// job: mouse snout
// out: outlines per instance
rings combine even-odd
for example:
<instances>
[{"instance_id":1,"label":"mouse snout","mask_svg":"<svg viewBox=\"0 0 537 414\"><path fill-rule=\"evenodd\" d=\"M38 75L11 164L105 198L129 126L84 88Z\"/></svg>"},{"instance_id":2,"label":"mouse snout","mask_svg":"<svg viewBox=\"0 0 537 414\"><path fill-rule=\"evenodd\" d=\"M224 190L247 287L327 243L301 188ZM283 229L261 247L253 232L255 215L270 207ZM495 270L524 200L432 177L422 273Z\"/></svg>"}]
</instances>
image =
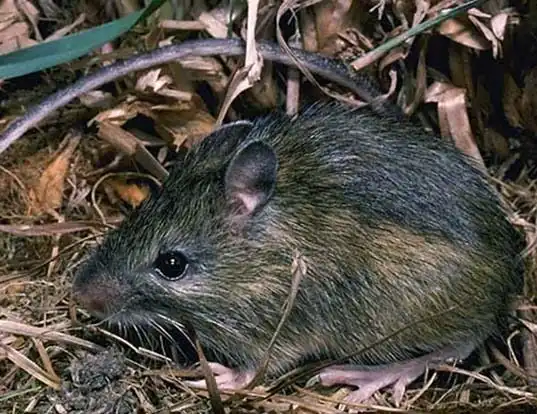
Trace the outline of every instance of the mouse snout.
<instances>
[{"instance_id":1,"label":"mouse snout","mask_svg":"<svg viewBox=\"0 0 537 414\"><path fill-rule=\"evenodd\" d=\"M120 288L113 280L99 277L89 281L82 277L77 277L73 286L73 298L79 305L91 313L99 317L104 317L111 313L121 305Z\"/></svg>"}]
</instances>

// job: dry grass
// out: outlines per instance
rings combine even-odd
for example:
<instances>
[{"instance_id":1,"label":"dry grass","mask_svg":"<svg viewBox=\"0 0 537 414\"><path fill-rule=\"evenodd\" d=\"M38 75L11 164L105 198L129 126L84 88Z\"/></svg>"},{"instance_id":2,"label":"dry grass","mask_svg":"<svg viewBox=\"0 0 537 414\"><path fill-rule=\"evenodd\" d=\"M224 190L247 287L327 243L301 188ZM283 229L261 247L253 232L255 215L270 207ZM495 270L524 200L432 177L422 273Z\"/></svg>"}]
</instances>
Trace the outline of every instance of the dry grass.
<instances>
[{"instance_id":1,"label":"dry grass","mask_svg":"<svg viewBox=\"0 0 537 414\"><path fill-rule=\"evenodd\" d=\"M83 309L75 309L69 302L71 276L86 250L97 242L103 233L121 219L127 205L136 206L147 194L148 179L128 157L122 157L110 139L118 128L143 140L160 161L173 159L173 146L186 147L212 129L217 119L216 105L197 88L201 79L219 103L223 102L231 71L240 67L240 59L195 58L129 77L66 107L38 130L27 134L0 157L0 412L50 413L85 412L212 412L207 393L186 388L180 379L189 373L173 368L164 355L133 345L98 326L88 326L89 318ZM432 34L424 35L368 64L366 70L380 82L409 114L418 114L426 125L453 137L461 149L484 160L502 196L513 212L513 222L524 230L529 242L525 293L517 305L521 323L514 323L502 349L492 348L464 368L448 367L428 375L406 392L401 408L394 408L389 392L380 393L370 410L382 412L532 412L537 404L537 345L532 332L537 329L533 300L535 294L537 189L533 164L537 108L536 94L537 59L531 56L537 31L535 7L516 1L520 16L497 1L481 8L491 16L447 22ZM358 2L348 11L349 1L324 0L299 12L299 24L305 49L351 60L408 28L424 3L416 1L381 2L373 12L368 9L376 3ZM305 386L305 377L270 396L268 384L233 395L221 394L227 412L290 412L337 413L345 408L339 402L348 390ZM192 18L161 14L150 29L126 36L121 43L104 47L109 59L128 55L142 44L151 47L173 36L176 41L204 30L211 36L221 36L226 9L194 7ZM260 82L232 103L228 119L270 111L286 98L288 108L296 107L298 97L314 99L323 95L294 83L297 74L265 63ZM20 108L71 82L81 69L100 65L99 53L44 74L4 83L2 126L22 112ZM108 1L102 10L93 2L80 0L69 9L60 8L47 31L51 34L75 22L83 10L87 16L82 28L107 20L115 4L129 5L136 2ZM257 21L259 39L276 39L274 23L280 2L261 9ZM99 129L70 130L94 117ZM23 46L42 39L30 25ZM2 51L14 47L4 42ZM393 88L394 78L402 88ZM292 81L282 82L282 74Z\"/></svg>"}]
</instances>

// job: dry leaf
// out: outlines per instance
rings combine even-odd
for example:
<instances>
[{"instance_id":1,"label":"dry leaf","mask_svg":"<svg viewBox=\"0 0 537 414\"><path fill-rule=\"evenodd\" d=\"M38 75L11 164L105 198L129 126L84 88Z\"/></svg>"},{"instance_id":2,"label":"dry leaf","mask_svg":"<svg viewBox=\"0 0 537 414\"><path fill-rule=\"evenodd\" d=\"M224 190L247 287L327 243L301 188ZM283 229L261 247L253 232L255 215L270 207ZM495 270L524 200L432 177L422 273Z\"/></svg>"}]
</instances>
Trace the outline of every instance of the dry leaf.
<instances>
[{"instance_id":1,"label":"dry leaf","mask_svg":"<svg viewBox=\"0 0 537 414\"><path fill-rule=\"evenodd\" d=\"M485 128L483 132L483 139L485 148L494 153L498 155L503 159L507 158L509 155L509 147L508 140L498 132L491 128Z\"/></svg>"},{"instance_id":2,"label":"dry leaf","mask_svg":"<svg viewBox=\"0 0 537 414\"><path fill-rule=\"evenodd\" d=\"M41 224L15 224L11 225L5 224L6 225L0 224L0 231L22 237L36 237L61 235L93 229L102 226L102 223L98 222L86 221L81 220L79 221L60 222ZM107 223L112 224L120 221L120 219L116 220L107 218Z\"/></svg>"},{"instance_id":3,"label":"dry leaf","mask_svg":"<svg viewBox=\"0 0 537 414\"><path fill-rule=\"evenodd\" d=\"M480 30L487 40L489 40L493 50L493 54L494 58L495 58L501 55L501 46L500 41L496 37L490 28L476 17L470 15L468 18L473 22L476 27L480 29Z\"/></svg>"},{"instance_id":4,"label":"dry leaf","mask_svg":"<svg viewBox=\"0 0 537 414\"><path fill-rule=\"evenodd\" d=\"M474 103L474 84L468 47L466 48L456 43L451 43L449 49L449 63L451 74L451 82L456 86L465 89L469 100Z\"/></svg>"},{"instance_id":5,"label":"dry leaf","mask_svg":"<svg viewBox=\"0 0 537 414\"><path fill-rule=\"evenodd\" d=\"M386 52L370 50L363 55L353 60L350 64L354 70L359 71L367 67L383 57L387 54ZM399 26L390 32L387 36L389 38L394 38L399 35L400 35L403 29ZM399 46L399 48L404 48L409 49L411 45L409 43ZM397 54L398 52L393 52Z\"/></svg>"},{"instance_id":6,"label":"dry leaf","mask_svg":"<svg viewBox=\"0 0 537 414\"><path fill-rule=\"evenodd\" d=\"M153 105L149 102L141 101L132 96L128 96L121 104L114 108L101 112L89 121L88 122L88 126L89 126L97 122L98 123L106 122L121 125L133 118L141 114L150 118L153 117L152 109Z\"/></svg>"},{"instance_id":7,"label":"dry leaf","mask_svg":"<svg viewBox=\"0 0 537 414\"><path fill-rule=\"evenodd\" d=\"M38 11L29 0L4 0L0 2L0 54L4 54L37 44L36 40L29 37L34 28L28 22L36 21L39 14Z\"/></svg>"},{"instance_id":8,"label":"dry leaf","mask_svg":"<svg viewBox=\"0 0 537 414\"><path fill-rule=\"evenodd\" d=\"M198 19L199 23L205 27L206 32L210 35L215 38L224 38L228 37L228 33L227 20L228 14L222 13L218 13L220 9L214 9L209 12L203 12L199 15ZM232 36L237 37L233 33Z\"/></svg>"},{"instance_id":9,"label":"dry leaf","mask_svg":"<svg viewBox=\"0 0 537 414\"><path fill-rule=\"evenodd\" d=\"M168 75L171 79L171 83L174 88L184 93L187 93L191 95L195 92L196 87L193 82L192 76L190 72L183 64L183 59L181 59L181 63L177 62L172 62L166 65Z\"/></svg>"},{"instance_id":10,"label":"dry leaf","mask_svg":"<svg viewBox=\"0 0 537 414\"><path fill-rule=\"evenodd\" d=\"M108 122L104 122L99 124L98 136L112 145L120 151L129 156L134 157L136 161L140 164L155 177L160 180L164 179L168 174L166 170L158 161L137 138L135 135L125 130L119 126Z\"/></svg>"},{"instance_id":11,"label":"dry leaf","mask_svg":"<svg viewBox=\"0 0 537 414\"><path fill-rule=\"evenodd\" d=\"M384 56L382 58L379 63L379 72L381 72L395 62L400 60L404 60L408 54L410 49L406 45L402 45L392 49Z\"/></svg>"},{"instance_id":12,"label":"dry leaf","mask_svg":"<svg viewBox=\"0 0 537 414\"><path fill-rule=\"evenodd\" d=\"M254 83L260 79L261 71L263 67L263 60L256 47L255 36L257 21L257 14L259 6L259 0L248 0L247 32L246 35L246 51L244 68L248 70L247 79L243 79L243 83L236 88L244 90L250 87Z\"/></svg>"},{"instance_id":13,"label":"dry leaf","mask_svg":"<svg viewBox=\"0 0 537 414\"><path fill-rule=\"evenodd\" d=\"M93 351L98 351L99 347L91 342L62 332L60 332L70 327L70 323L65 324L63 323L53 324L43 328L7 319L0 319L0 333L20 336L33 337L38 337L43 340L58 342L64 344L72 345Z\"/></svg>"},{"instance_id":14,"label":"dry leaf","mask_svg":"<svg viewBox=\"0 0 537 414\"><path fill-rule=\"evenodd\" d=\"M486 50L491 47L491 43L476 30L476 28L465 19L463 20L457 18L445 20L436 29L439 33L458 43L473 49L480 50Z\"/></svg>"},{"instance_id":15,"label":"dry leaf","mask_svg":"<svg viewBox=\"0 0 537 414\"><path fill-rule=\"evenodd\" d=\"M64 150L57 156L55 160L50 163L41 176L37 185L29 190L29 214L40 214L47 211L52 211L60 207L62 202L63 196L65 179L67 175L69 166L70 160L81 139L79 135L67 137L68 142Z\"/></svg>"},{"instance_id":16,"label":"dry leaf","mask_svg":"<svg viewBox=\"0 0 537 414\"><path fill-rule=\"evenodd\" d=\"M99 90L94 90L84 94L79 97L80 102L85 106L89 108L106 108L110 106L114 100L113 94Z\"/></svg>"},{"instance_id":17,"label":"dry leaf","mask_svg":"<svg viewBox=\"0 0 537 414\"><path fill-rule=\"evenodd\" d=\"M164 76L161 77L162 68L158 68L151 70L149 70L144 74L138 78L134 89L144 92L148 89L155 91L171 83L171 78Z\"/></svg>"},{"instance_id":18,"label":"dry leaf","mask_svg":"<svg viewBox=\"0 0 537 414\"><path fill-rule=\"evenodd\" d=\"M522 94L522 90L518 87L513 78L509 73L504 74L502 105L503 103L503 111L511 126L519 128L523 128L523 118L520 112L520 101Z\"/></svg>"},{"instance_id":19,"label":"dry leaf","mask_svg":"<svg viewBox=\"0 0 537 414\"><path fill-rule=\"evenodd\" d=\"M251 89L247 92L246 97L250 103L253 101L253 105L265 109L273 109L277 107L280 94L280 90L276 82L276 79L273 75L273 66L272 62L265 62L262 68L259 80L252 85Z\"/></svg>"},{"instance_id":20,"label":"dry leaf","mask_svg":"<svg viewBox=\"0 0 537 414\"><path fill-rule=\"evenodd\" d=\"M520 104L520 110L524 123L524 127L535 134L537 134L537 67L535 67L528 72L524 78L524 84Z\"/></svg>"},{"instance_id":21,"label":"dry leaf","mask_svg":"<svg viewBox=\"0 0 537 414\"><path fill-rule=\"evenodd\" d=\"M162 20L158 22L159 28L166 30L174 30L195 31L202 31L206 29L205 25L199 21L187 20Z\"/></svg>"},{"instance_id":22,"label":"dry leaf","mask_svg":"<svg viewBox=\"0 0 537 414\"><path fill-rule=\"evenodd\" d=\"M273 70L274 66L272 62L267 61L262 64L261 72L257 81L253 83L250 89L245 92L244 97L247 102L251 102L252 106L266 110L275 108L278 104L280 92L277 82L277 77L273 75ZM258 22L255 28L256 37L259 39L271 39L275 30L275 18L276 8L269 4L259 10L258 17ZM241 37L246 38L248 35L246 23L241 28ZM301 43L294 46L301 47ZM287 68L289 70L296 70L292 68ZM287 83L289 84L289 78Z\"/></svg>"},{"instance_id":23,"label":"dry leaf","mask_svg":"<svg viewBox=\"0 0 537 414\"><path fill-rule=\"evenodd\" d=\"M319 46L315 21L315 17L312 11L308 8L300 11L299 18L300 16L300 21L302 42L304 50L310 52L314 52L318 50Z\"/></svg>"},{"instance_id":24,"label":"dry leaf","mask_svg":"<svg viewBox=\"0 0 537 414\"><path fill-rule=\"evenodd\" d=\"M166 141L175 146L188 148L212 132L216 124L215 118L205 110L195 108L184 110L174 111L172 107L168 107L156 113L155 129Z\"/></svg>"},{"instance_id":25,"label":"dry leaf","mask_svg":"<svg viewBox=\"0 0 537 414\"><path fill-rule=\"evenodd\" d=\"M181 67L189 72L189 75L196 79L196 76L198 76L200 80L205 80L212 77L221 77L221 73L224 71L223 66L216 58L212 57L187 56L181 60ZM173 83L177 85L177 81Z\"/></svg>"},{"instance_id":26,"label":"dry leaf","mask_svg":"<svg viewBox=\"0 0 537 414\"><path fill-rule=\"evenodd\" d=\"M340 49L337 44L339 40L338 33L343 32L352 22L351 18L352 0L334 0L332 1L323 1L316 4L313 7L315 14L317 36L318 48L319 52L332 56L336 54Z\"/></svg>"},{"instance_id":27,"label":"dry leaf","mask_svg":"<svg viewBox=\"0 0 537 414\"><path fill-rule=\"evenodd\" d=\"M168 85L172 85L173 79L168 75L161 75L162 69L158 68L159 69L150 70L140 77L138 78L135 89L143 92L149 90L154 94L171 98L181 101L190 101L192 98L192 92L181 91L174 88L169 88Z\"/></svg>"},{"instance_id":28,"label":"dry leaf","mask_svg":"<svg viewBox=\"0 0 537 414\"><path fill-rule=\"evenodd\" d=\"M108 178L105 183L124 201L134 208L138 207L150 194L148 187L126 182L126 180L120 179Z\"/></svg>"},{"instance_id":29,"label":"dry leaf","mask_svg":"<svg viewBox=\"0 0 537 414\"><path fill-rule=\"evenodd\" d=\"M459 150L477 161L484 167L484 163L472 132L467 110L466 94L464 89L455 87L444 82L435 82L426 93L425 102L438 102L438 112L440 129L443 137L451 137Z\"/></svg>"},{"instance_id":30,"label":"dry leaf","mask_svg":"<svg viewBox=\"0 0 537 414\"><path fill-rule=\"evenodd\" d=\"M408 0L404 1L399 1L404 4L408 6L404 9L406 11L407 7L411 9L415 4L416 10L413 16L412 23L412 27L417 25L424 21L429 11L432 3L428 0Z\"/></svg>"},{"instance_id":31,"label":"dry leaf","mask_svg":"<svg viewBox=\"0 0 537 414\"><path fill-rule=\"evenodd\" d=\"M263 60L256 47L255 37L255 33L257 18L257 13L259 5L259 0L248 0L247 32L246 39L246 50L244 67L238 70L233 77L231 81L227 92L221 107L216 121L217 125L221 125L228 110L234 99L242 92L252 87L252 85L260 79L261 73L263 66Z\"/></svg>"},{"instance_id":32,"label":"dry leaf","mask_svg":"<svg viewBox=\"0 0 537 414\"><path fill-rule=\"evenodd\" d=\"M504 41L505 34L509 20L509 14L505 12L502 12L494 16L491 20L491 28L494 34L499 40Z\"/></svg>"},{"instance_id":33,"label":"dry leaf","mask_svg":"<svg viewBox=\"0 0 537 414\"><path fill-rule=\"evenodd\" d=\"M139 10L140 6L138 0L120 0L114 2L120 16L125 16Z\"/></svg>"},{"instance_id":34,"label":"dry leaf","mask_svg":"<svg viewBox=\"0 0 537 414\"><path fill-rule=\"evenodd\" d=\"M120 127L126 122L139 115L143 115L153 120L155 129L166 143L180 147L184 145L189 146L212 131L216 122L213 116L209 114L204 102L197 94L188 93L189 99L185 101L178 100L177 103L156 105L146 101L129 99L115 108L102 112L93 118L89 123L99 123L99 136L111 144L121 152L131 156L135 154L138 143L135 136ZM138 87L143 88L151 84L158 83L157 79L162 79L156 75L159 70L149 72L138 82Z\"/></svg>"},{"instance_id":35,"label":"dry leaf","mask_svg":"<svg viewBox=\"0 0 537 414\"><path fill-rule=\"evenodd\" d=\"M37 40L41 41L43 40L39 31L38 25L38 21L39 11L31 2L27 0L17 1L17 10L21 13L22 21L29 21L32 27L35 36Z\"/></svg>"},{"instance_id":36,"label":"dry leaf","mask_svg":"<svg viewBox=\"0 0 537 414\"><path fill-rule=\"evenodd\" d=\"M181 60L181 69L185 69L180 72L172 68L170 71L175 85L185 91L189 90L186 86L182 86L185 81L191 82L201 80L208 83L220 101L222 100L229 83L229 78L226 74L223 64L215 57L204 57L188 56ZM193 86L190 91L194 90Z\"/></svg>"},{"instance_id":37,"label":"dry leaf","mask_svg":"<svg viewBox=\"0 0 537 414\"><path fill-rule=\"evenodd\" d=\"M112 145L115 149L124 154L132 157L135 153L138 145L138 141L135 136L130 133L119 126L107 121L99 122L99 127L97 135L102 139Z\"/></svg>"}]
</instances>

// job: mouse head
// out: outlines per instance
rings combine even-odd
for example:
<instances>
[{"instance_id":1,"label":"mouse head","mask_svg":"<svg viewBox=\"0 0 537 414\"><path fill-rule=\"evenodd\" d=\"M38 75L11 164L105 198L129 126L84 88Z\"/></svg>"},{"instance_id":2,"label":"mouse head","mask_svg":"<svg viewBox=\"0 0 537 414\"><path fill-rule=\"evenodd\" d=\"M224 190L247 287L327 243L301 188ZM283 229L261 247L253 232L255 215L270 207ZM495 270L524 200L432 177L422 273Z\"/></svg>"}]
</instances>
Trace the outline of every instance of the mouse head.
<instances>
[{"instance_id":1,"label":"mouse head","mask_svg":"<svg viewBox=\"0 0 537 414\"><path fill-rule=\"evenodd\" d=\"M115 230L110 232L103 242L80 268L75 276L73 290L75 299L95 316L120 325L151 325L158 328L170 324L181 330L187 320L209 342L217 341L218 333L224 332L239 339L248 325L254 329L261 319L275 313L277 321L280 315L280 302L269 300L272 295L286 297L286 286L276 281L281 267L289 274L290 259L282 263L282 242L273 242L274 248L266 246L271 238L266 227L275 220L275 209L270 205L275 196L278 162L274 149L257 134L252 134L253 125L247 122L237 122L217 130L189 152L182 163L174 168L158 194L147 200ZM251 303L261 300L269 308L253 316Z\"/></svg>"}]
</instances>

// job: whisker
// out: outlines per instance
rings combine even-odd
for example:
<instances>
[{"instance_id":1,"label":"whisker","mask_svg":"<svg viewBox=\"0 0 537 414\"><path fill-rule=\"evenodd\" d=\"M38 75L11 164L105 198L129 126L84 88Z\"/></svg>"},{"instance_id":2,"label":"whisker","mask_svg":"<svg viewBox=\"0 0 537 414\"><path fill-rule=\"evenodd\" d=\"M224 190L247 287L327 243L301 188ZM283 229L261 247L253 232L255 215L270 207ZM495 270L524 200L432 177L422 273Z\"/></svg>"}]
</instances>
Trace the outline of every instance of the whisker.
<instances>
[{"instance_id":1,"label":"whisker","mask_svg":"<svg viewBox=\"0 0 537 414\"><path fill-rule=\"evenodd\" d=\"M143 338L138 325L133 325L134 333L135 331L136 335L142 346L144 346L144 338Z\"/></svg>"},{"instance_id":2,"label":"whisker","mask_svg":"<svg viewBox=\"0 0 537 414\"><path fill-rule=\"evenodd\" d=\"M198 316L204 320L204 321L217 327L220 331L225 332L226 332L231 336L243 341L247 341L247 338L245 338L244 334L228 326L217 320L209 318L205 315L200 315Z\"/></svg>"},{"instance_id":3,"label":"whisker","mask_svg":"<svg viewBox=\"0 0 537 414\"><path fill-rule=\"evenodd\" d=\"M184 325L177 321L166 316L161 314L157 314L157 317L161 319L165 322L167 323L167 325L176 329L182 337L184 337L193 348L195 348L195 344L194 343L186 331ZM178 342L175 339L174 342Z\"/></svg>"},{"instance_id":4,"label":"whisker","mask_svg":"<svg viewBox=\"0 0 537 414\"><path fill-rule=\"evenodd\" d=\"M185 359L188 359L188 357L181 347L177 345L177 340L156 321L153 321L153 325L157 331L163 335L166 340L167 338L171 346L180 352L181 356ZM176 327L175 324L170 324L170 327L177 329L177 325ZM163 346L163 352L164 350L164 344ZM183 334L181 331L179 332Z\"/></svg>"},{"instance_id":5,"label":"whisker","mask_svg":"<svg viewBox=\"0 0 537 414\"><path fill-rule=\"evenodd\" d=\"M149 348L152 348L154 343L154 341L155 339L149 335L146 329L143 329L142 326L140 330L146 341L146 342Z\"/></svg>"},{"instance_id":6,"label":"whisker","mask_svg":"<svg viewBox=\"0 0 537 414\"><path fill-rule=\"evenodd\" d=\"M168 332L160 325L156 321L152 321L151 324L157 332L158 332L164 337L170 341L168 342L175 342L174 339L169 332Z\"/></svg>"}]
</instances>

